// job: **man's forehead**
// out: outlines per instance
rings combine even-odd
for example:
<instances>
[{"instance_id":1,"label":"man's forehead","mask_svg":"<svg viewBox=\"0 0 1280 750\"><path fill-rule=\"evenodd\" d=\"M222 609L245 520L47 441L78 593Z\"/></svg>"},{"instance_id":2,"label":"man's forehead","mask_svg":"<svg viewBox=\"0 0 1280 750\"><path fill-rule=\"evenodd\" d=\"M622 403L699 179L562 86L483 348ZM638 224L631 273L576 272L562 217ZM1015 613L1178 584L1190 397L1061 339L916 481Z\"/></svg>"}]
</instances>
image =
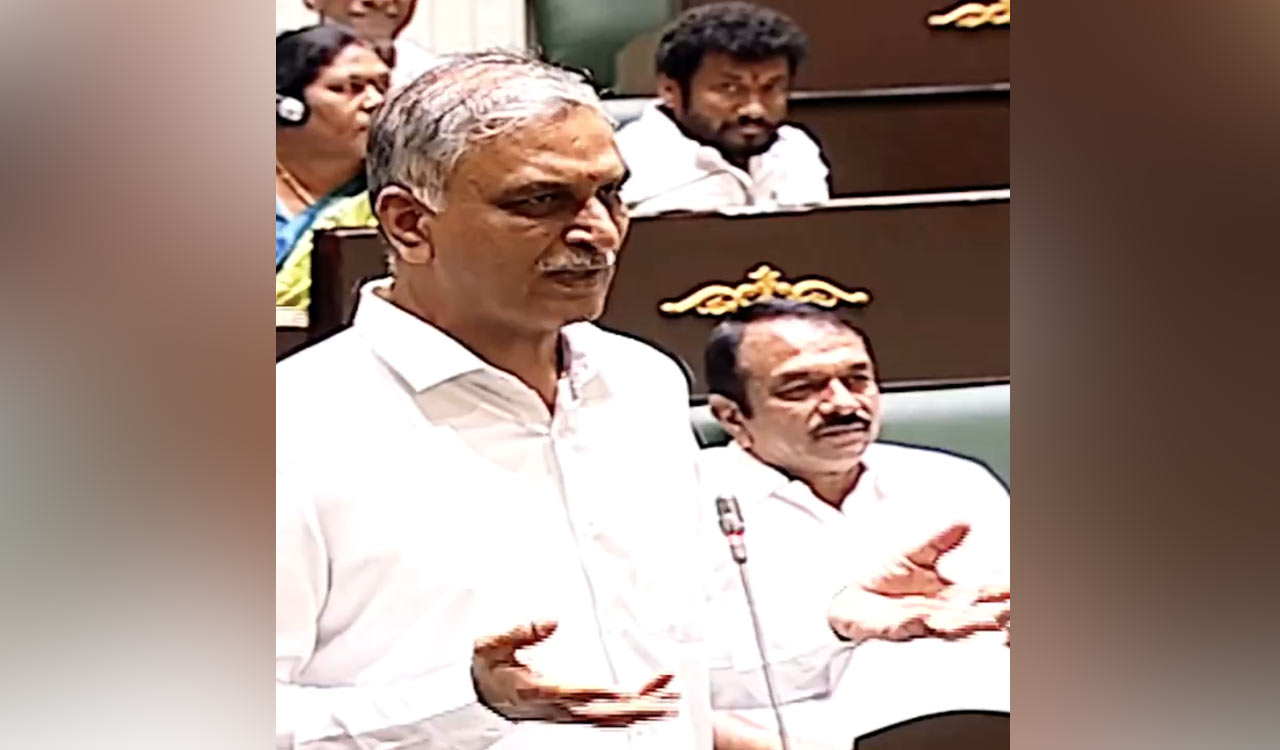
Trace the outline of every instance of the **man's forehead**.
<instances>
[{"instance_id":1,"label":"man's forehead","mask_svg":"<svg viewBox=\"0 0 1280 750\"><path fill-rule=\"evenodd\" d=\"M329 17L345 17L349 15L349 11L352 4L349 0L315 0L311 6L318 12ZM414 4L417 0L389 0L381 4L381 10L402 13Z\"/></svg>"},{"instance_id":2,"label":"man's forehead","mask_svg":"<svg viewBox=\"0 0 1280 750\"><path fill-rule=\"evenodd\" d=\"M552 180L588 179L605 181L619 177L626 169L614 141L612 126L596 112L584 107L576 107L567 113L548 118L538 118L499 136L482 140L464 155L458 166L460 170L465 166L510 184Z\"/></svg>"},{"instance_id":3,"label":"man's forehead","mask_svg":"<svg viewBox=\"0 0 1280 750\"><path fill-rule=\"evenodd\" d=\"M746 327L741 345L741 362L754 372L780 374L815 367L833 366L868 361L869 355L860 336L845 326L827 321L798 318L780 318L753 322Z\"/></svg>"},{"instance_id":4,"label":"man's forehead","mask_svg":"<svg viewBox=\"0 0 1280 750\"><path fill-rule=\"evenodd\" d=\"M708 52L704 57L702 66L709 69L721 76L752 80L766 80L789 75L789 66L786 56L781 56L759 60L751 60L735 57L726 52L716 50Z\"/></svg>"}]
</instances>

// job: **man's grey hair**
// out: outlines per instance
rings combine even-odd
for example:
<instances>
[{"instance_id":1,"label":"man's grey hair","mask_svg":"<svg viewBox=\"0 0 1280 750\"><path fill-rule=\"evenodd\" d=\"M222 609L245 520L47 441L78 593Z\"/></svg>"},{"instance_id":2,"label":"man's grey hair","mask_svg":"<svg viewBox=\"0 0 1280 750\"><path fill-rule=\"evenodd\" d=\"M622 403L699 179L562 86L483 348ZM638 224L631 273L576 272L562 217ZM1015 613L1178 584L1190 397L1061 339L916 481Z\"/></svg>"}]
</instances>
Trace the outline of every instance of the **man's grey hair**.
<instances>
[{"instance_id":1,"label":"man's grey hair","mask_svg":"<svg viewBox=\"0 0 1280 750\"><path fill-rule=\"evenodd\" d=\"M604 110L594 89L581 75L515 52L491 50L445 55L417 79L393 94L372 119L368 143L367 167L370 202L376 206L377 195L388 185L399 185L409 190L431 211L442 209L444 187L459 159L474 144L576 106L590 107L612 126L615 122Z\"/></svg>"}]
</instances>

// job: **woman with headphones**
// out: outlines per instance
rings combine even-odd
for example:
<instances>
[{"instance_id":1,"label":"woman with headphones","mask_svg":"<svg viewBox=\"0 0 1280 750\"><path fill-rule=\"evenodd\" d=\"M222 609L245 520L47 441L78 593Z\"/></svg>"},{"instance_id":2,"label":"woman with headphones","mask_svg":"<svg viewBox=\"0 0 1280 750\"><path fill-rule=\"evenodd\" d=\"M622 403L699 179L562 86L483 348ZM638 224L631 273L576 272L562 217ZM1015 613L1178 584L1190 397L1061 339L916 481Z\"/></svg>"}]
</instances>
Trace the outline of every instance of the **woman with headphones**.
<instances>
[{"instance_id":1,"label":"woman with headphones","mask_svg":"<svg viewBox=\"0 0 1280 750\"><path fill-rule=\"evenodd\" d=\"M319 25L282 33L276 37L276 271L281 272L299 239L332 201L362 193L365 189L364 164L368 130L372 112L382 103L389 85L390 70L370 46L351 33L333 26Z\"/></svg>"}]
</instances>

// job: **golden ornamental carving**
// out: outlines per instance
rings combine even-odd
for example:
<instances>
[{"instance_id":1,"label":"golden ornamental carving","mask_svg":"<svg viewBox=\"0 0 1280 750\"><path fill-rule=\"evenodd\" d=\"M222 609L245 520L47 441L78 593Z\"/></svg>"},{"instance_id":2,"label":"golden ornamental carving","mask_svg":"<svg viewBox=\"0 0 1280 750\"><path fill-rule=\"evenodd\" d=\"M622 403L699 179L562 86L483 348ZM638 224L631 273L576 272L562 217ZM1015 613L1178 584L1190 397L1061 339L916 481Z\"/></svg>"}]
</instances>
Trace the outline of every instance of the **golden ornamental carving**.
<instances>
[{"instance_id":1,"label":"golden ornamental carving","mask_svg":"<svg viewBox=\"0 0 1280 750\"><path fill-rule=\"evenodd\" d=\"M933 14L927 17L928 25L936 27L951 26L968 29L988 25L1009 26L1011 18L1011 0L999 0L993 3L967 2L944 13Z\"/></svg>"},{"instance_id":2,"label":"golden ornamental carving","mask_svg":"<svg viewBox=\"0 0 1280 750\"><path fill-rule=\"evenodd\" d=\"M692 310L701 315L722 316L766 298L790 299L830 308L842 303L859 306L870 303L870 295L864 290L846 291L823 279L811 277L792 282L783 279L781 272L763 263L745 275L748 281L732 286L722 283L712 283L699 288L680 300L667 300L659 305L660 312L670 315L680 315Z\"/></svg>"}]
</instances>

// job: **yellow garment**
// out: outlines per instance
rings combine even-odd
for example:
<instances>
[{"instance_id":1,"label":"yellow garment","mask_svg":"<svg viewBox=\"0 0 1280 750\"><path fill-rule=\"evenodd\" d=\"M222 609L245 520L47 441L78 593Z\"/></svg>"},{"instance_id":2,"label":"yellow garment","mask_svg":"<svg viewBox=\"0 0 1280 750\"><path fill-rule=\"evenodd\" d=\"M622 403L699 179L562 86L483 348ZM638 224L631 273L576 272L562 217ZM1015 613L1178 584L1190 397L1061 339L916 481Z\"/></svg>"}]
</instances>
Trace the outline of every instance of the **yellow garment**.
<instances>
[{"instance_id":1,"label":"yellow garment","mask_svg":"<svg viewBox=\"0 0 1280 750\"><path fill-rule=\"evenodd\" d=\"M315 220L309 230L300 236L292 251L276 276L276 306L304 310L309 306L309 293L311 282L311 255L313 247L314 233L319 230L343 227L377 227L377 222L370 205L367 192L335 201Z\"/></svg>"}]
</instances>

